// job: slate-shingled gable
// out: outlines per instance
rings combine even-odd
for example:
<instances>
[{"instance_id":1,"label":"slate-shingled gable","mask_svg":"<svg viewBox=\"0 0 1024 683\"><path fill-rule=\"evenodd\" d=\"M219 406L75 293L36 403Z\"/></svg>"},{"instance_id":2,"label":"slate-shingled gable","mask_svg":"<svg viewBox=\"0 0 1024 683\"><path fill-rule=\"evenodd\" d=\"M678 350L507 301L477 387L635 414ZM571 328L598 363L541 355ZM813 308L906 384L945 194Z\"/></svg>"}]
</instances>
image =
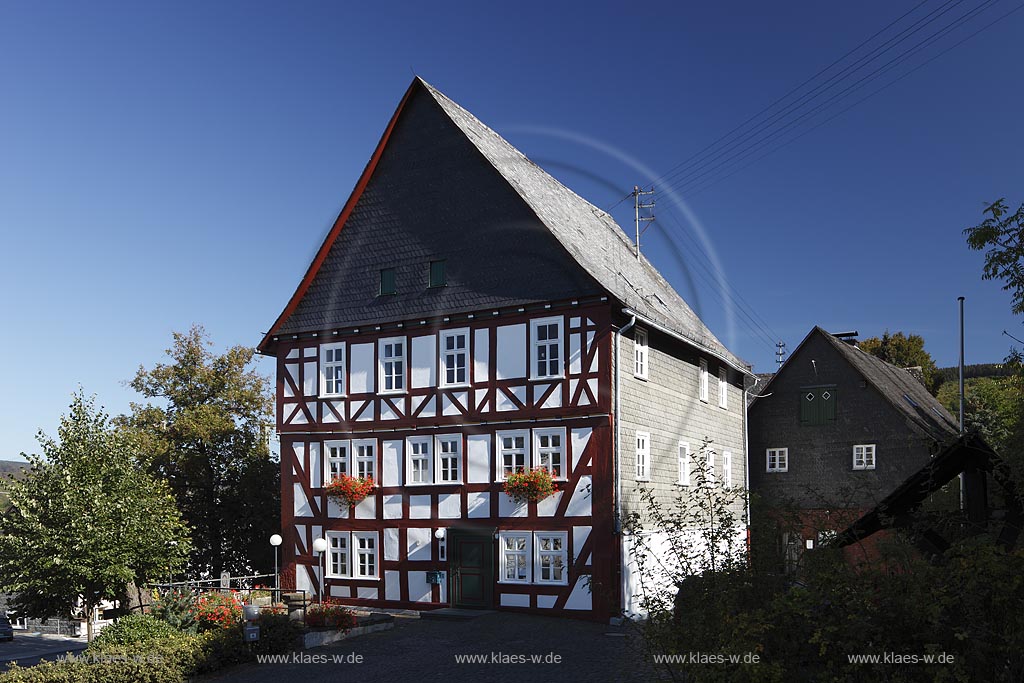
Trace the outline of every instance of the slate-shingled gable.
<instances>
[{"instance_id":1,"label":"slate-shingled gable","mask_svg":"<svg viewBox=\"0 0 1024 683\"><path fill-rule=\"evenodd\" d=\"M293 334L567 298L604 293L742 369L747 365L731 354L646 259L635 259L632 242L610 216L565 187L474 116L418 77L403 101L363 192L353 194L351 212L331 243L321 266L307 274L308 288L300 287L289 307L261 345L265 349L271 335ZM426 289L426 262L435 258L447 259L448 287ZM378 269L395 266L399 293L392 297L378 297Z\"/></svg>"}]
</instances>

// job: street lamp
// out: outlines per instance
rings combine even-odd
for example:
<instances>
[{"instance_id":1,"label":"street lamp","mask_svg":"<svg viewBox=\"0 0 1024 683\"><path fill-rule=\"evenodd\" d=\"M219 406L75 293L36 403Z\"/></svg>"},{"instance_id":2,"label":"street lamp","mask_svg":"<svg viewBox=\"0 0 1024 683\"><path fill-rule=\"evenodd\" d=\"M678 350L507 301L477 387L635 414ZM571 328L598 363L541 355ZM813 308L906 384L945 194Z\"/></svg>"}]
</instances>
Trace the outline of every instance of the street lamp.
<instances>
[{"instance_id":1,"label":"street lamp","mask_svg":"<svg viewBox=\"0 0 1024 683\"><path fill-rule=\"evenodd\" d=\"M270 544L274 547L275 559L275 587L277 590L278 595L275 596L274 603L280 600L279 591L280 593L279 566L279 547L283 541L282 536L278 534L274 534L269 538Z\"/></svg>"},{"instance_id":2,"label":"street lamp","mask_svg":"<svg viewBox=\"0 0 1024 683\"><path fill-rule=\"evenodd\" d=\"M313 540L313 550L320 555L319 591L319 600L320 604L323 604L325 564L325 552L328 547L328 543L323 537Z\"/></svg>"}]
</instances>

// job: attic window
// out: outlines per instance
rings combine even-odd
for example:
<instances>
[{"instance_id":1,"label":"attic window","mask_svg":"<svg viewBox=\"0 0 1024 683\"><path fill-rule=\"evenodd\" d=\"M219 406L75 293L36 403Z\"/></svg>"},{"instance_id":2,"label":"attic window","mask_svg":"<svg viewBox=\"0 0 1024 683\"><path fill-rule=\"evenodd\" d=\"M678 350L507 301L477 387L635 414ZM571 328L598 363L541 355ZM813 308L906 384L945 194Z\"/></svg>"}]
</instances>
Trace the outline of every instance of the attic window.
<instances>
[{"instance_id":1,"label":"attic window","mask_svg":"<svg viewBox=\"0 0 1024 683\"><path fill-rule=\"evenodd\" d=\"M811 387L802 389L800 415L802 425L821 425L834 423L836 416L836 386L827 387Z\"/></svg>"},{"instance_id":2,"label":"attic window","mask_svg":"<svg viewBox=\"0 0 1024 683\"><path fill-rule=\"evenodd\" d=\"M430 261L429 265L428 286L432 288L437 287L443 287L447 285L446 276L446 260L438 260L436 261Z\"/></svg>"},{"instance_id":3,"label":"attic window","mask_svg":"<svg viewBox=\"0 0 1024 683\"><path fill-rule=\"evenodd\" d=\"M904 394L904 398L912 407L916 408L920 408L920 405L908 394Z\"/></svg>"},{"instance_id":4,"label":"attic window","mask_svg":"<svg viewBox=\"0 0 1024 683\"><path fill-rule=\"evenodd\" d=\"M392 295L396 294L396 280L394 268L385 268L380 270L380 295Z\"/></svg>"}]
</instances>

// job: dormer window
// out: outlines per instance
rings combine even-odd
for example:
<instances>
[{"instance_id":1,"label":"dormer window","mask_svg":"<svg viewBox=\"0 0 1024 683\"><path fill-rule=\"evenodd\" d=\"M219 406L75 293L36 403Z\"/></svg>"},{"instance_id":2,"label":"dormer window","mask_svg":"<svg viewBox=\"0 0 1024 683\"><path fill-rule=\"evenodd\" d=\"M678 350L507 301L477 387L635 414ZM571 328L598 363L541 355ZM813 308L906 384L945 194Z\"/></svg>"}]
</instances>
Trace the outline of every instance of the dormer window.
<instances>
[{"instance_id":1,"label":"dormer window","mask_svg":"<svg viewBox=\"0 0 1024 683\"><path fill-rule=\"evenodd\" d=\"M380 270L380 295L393 295L397 293L396 288L395 268L385 268Z\"/></svg>"},{"instance_id":2,"label":"dormer window","mask_svg":"<svg viewBox=\"0 0 1024 683\"><path fill-rule=\"evenodd\" d=\"M443 287L447 285L446 272L446 260L429 261L428 287L432 288L437 287Z\"/></svg>"}]
</instances>

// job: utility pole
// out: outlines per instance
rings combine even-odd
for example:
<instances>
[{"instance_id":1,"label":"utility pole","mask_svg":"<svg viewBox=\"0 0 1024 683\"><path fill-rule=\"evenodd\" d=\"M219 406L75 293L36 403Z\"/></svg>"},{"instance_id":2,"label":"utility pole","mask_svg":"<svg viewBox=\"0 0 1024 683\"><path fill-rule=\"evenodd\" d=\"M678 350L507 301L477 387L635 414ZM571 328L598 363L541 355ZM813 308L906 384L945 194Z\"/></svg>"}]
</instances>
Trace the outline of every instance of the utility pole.
<instances>
[{"instance_id":1,"label":"utility pole","mask_svg":"<svg viewBox=\"0 0 1024 683\"><path fill-rule=\"evenodd\" d=\"M634 199L635 217L635 229L636 235L635 250L636 258L640 260L640 237L642 233L640 226L641 222L649 223L655 219L654 215L640 217L640 209L650 209L655 206L655 202L647 203L641 203L640 198L643 195L650 195L654 193L653 189L646 191L641 191L639 187L635 185L632 194Z\"/></svg>"},{"instance_id":2,"label":"utility pole","mask_svg":"<svg viewBox=\"0 0 1024 683\"><path fill-rule=\"evenodd\" d=\"M787 354L786 347L786 343L780 340L776 345L777 349L776 354L776 360L780 368L783 363L784 363L786 354Z\"/></svg>"}]
</instances>

